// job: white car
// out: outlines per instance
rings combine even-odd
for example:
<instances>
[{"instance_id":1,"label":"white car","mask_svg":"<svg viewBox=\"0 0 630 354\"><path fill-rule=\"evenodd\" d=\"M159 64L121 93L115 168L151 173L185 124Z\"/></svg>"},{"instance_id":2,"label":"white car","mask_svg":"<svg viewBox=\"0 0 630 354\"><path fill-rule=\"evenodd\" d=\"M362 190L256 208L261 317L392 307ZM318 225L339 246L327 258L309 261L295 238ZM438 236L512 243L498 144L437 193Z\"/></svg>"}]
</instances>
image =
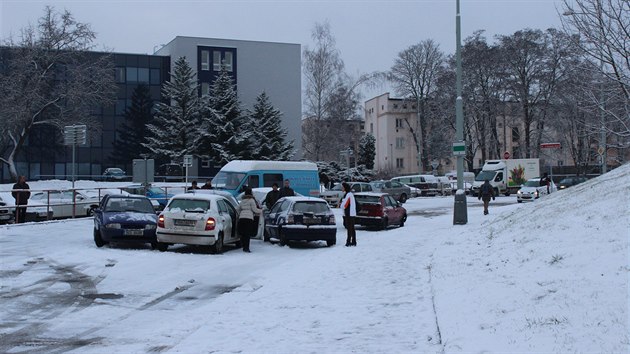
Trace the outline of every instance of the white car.
<instances>
[{"instance_id":1,"label":"white car","mask_svg":"<svg viewBox=\"0 0 630 354\"><path fill-rule=\"evenodd\" d=\"M26 221L40 221L52 219L54 215L53 210L47 207L45 204L29 199L26 212ZM8 223L14 221L15 211L15 205L14 200L9 191L6 193L0 193L0 223Z\"/></svg>"},{"instance_id":2,"label":"white car","mask_svg":"<svg viewBox=\"0 0 630 354\"><path fill-rule=\"evenodd\" d=\"M532 201L539 198L543 195L548 194L546 182L541 182L541 178L533 178L528 180L525 184L521 185L521 187L517 193L517 202L521 203L524 201ZM549 188L549 192L553 193L557 190L555 184L551 180Z\"/></svg>"},{"instance_id":3,"label":"white car","mask_svg":"<svg viewBox=\"0 0 630 354\"><path fill-rule=\"evenodd\" d=\"M97 191L76 191L76 199L73 199L73 190L55 190L53 191L46 191L32 192L29 201L35 201L43 205L48 205L53 212L54 218L65 218L73 216L73 208L75 216L89 216L93 215L93 209L97 208L101 198L104 194L99 195ZM76 206L72 204L76 202Z\"/></svg>"},{"instance_id":4,"label":"white car","mask_svg":"<svg viewBox=\"0 0 630 354\"><path fill-rule=\"evenodd\" d=\"M173 196L158 218L157 233L157 248L162 252L166 251L169 245L178 243L183 244L208 246L213 253L222 253L224 244L236 244L241 242L237 230L238 213L237 206L228 197L216 194L198 193L184 193Z\"/></svg>"}]
</instances>

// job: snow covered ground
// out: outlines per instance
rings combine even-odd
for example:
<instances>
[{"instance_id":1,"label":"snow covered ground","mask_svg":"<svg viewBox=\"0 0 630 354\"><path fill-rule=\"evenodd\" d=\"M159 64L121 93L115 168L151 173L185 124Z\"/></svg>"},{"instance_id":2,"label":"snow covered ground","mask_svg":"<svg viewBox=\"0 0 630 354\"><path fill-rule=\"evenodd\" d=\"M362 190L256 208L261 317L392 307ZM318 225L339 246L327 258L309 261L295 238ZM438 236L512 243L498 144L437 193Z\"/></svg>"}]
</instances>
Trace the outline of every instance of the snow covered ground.
<instances>
[{"instance_id":1,"label":"snow covered ground","mask_svg":"<svg viewBox=\"0 0 630 354\"><path fill-rule=\"evenodd\" d=\"M490 205L490 215L484 216L479 200L468 198L468 224L453 226L453 197L417 198L405 203L410 215L405 227L379 231L357 230L358 247L325 247L325 243L299 244L289 248L253 240L251 255L232 249L219 256L180 245L163 254L145 247L94 247L91 219L0 226L0 352L74 352L78 353L203 352L298 352L302 353L351 352L630 352L629 296L630 164L598 178L527 204L516 204L516 197L499 197ZM346 235L339 217L337 238L342 245Z\"/></svg>"}]
</instances>

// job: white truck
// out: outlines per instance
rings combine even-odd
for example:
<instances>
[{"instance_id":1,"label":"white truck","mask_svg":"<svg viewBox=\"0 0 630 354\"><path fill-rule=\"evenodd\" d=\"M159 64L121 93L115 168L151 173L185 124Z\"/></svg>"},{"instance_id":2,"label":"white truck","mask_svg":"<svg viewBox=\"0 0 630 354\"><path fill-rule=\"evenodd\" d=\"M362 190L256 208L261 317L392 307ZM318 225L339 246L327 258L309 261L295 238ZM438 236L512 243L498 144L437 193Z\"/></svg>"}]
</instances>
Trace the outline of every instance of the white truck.
<instances>
[{"instance_id":1,"label":"white truck","mask_svg":"<svg viewBox=\"0 0 630 354\"><path fill-rule=\"evenodd\" d=\"M490 160L485 162L481 171L476 177L472 187L472 195L477 196L480 188L485 180L489 180L495 191L495 195L503 194L508 196L512 193L516 193L522 184L528 180L540 176L540 163L538 158L531 158L527 159Z\"/></svg>"}]
</instances>

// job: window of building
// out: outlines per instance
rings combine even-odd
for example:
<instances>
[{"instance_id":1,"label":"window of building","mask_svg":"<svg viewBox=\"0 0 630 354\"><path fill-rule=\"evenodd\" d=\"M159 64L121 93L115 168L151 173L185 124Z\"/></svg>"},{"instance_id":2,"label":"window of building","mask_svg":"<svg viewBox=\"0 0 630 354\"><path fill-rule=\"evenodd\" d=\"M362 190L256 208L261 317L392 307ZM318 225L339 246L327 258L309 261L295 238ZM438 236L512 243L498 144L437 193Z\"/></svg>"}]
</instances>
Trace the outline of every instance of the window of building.
<instances>
[{"instance_id":1,"label":"window of building","mask_svg":"<svg viewBox=\"0 0 630 354\"><path fill-rule=\"evenodd\" d=\"M211 166L211 160L207 159L203 159L202 161L201 159L201 167L204 168L210 168Z\"/></svg>"},{"instance_id":2,"label":"window of building","mask_svg":"<svg viewBox=\"0 0 630 354\"><path fill-rule=\"evenodd\" d=\"M149 69L147 68L138 68L138 82L148 84L150 80L149 79Z\"/></svg>"},{"instance_id":3,"label":"window of building","mask_svg":"<svg viewBox=\"0 0 630 354\"><path fill-rule=\"evenodd\" d=\"M397 137L396 140L396 148L399 149L404 149L405 147L405 139L402 137Z\"/></svg>"},{"instance_id":4,"label":"window of building","mask_svg":"<svg viewBox=\"0 0 630 354\"><path fill-rule=\"evenodd\" d=\"M225 56L223 62L228 72L232 72L233 70L233 53L228 51L229 52L225 52Z\"/></svg>"},{"instance_id":5,"label":"window of building","mask_svg":"<svg viewBox=\"0 0 630 354\"><path fill-rule=\"evenodd\" d=\"M558 160L557 163L558 166L563 166L564 164L563 160Z\"/></svg>"},{"instance_id":6,"label":"window of building","mask_svg":"<svg viewBox=\"0 0 630 354\"><path fill-rule=\"evenodd\" d=\"M512 130L512 142L518 142L520 140L520 136L518 127L513 127Z\"/></svg>"},{"instance_id":7,"label":"window of building","mask_svg":"<svg viewBox=\"0 0 630 354\"><path fill-rule=\"evenodd\" d=\"M402 158L396 158L396 168L400 169L404 168L404 159Z\"/></svg>"},{"instance_id":8,"label":"window of building","mask_svg":"<svg viewBox=\"0 0 630 354\"><path fill-rule=\"evenodd\" d=\"M153 85L158 85L161 83L161 79L160 70L158 69L150 69L150 84Z\"/></svg>"},{"instance_id":9,"label":"window of building","mask_svg":"<svg viewBox=\"0 0 630 354\"><path fill-rule=\"evenodd\" d=\"M213 51L213 70L216 71L220 71L221 69L221 52L219 51Z\"/></svg>"},{"instance_id":10,"label":"window of building","mask_svg":"<svg viewBox=\"0 0 630 354\"><path fill-rule=\"evenodd\" d=\"M398 118L397 117L395 124L396 129L399 129L404 128L404 119Z\"/></svg>"},{"instance_id":11,"label":"window of building","mask_svg":"<svg viewBox=\"0 0 630 354\"><path fill-rule=\"evenodd\" d=\"M370 132L373 136L374 130L373 123L370 123Z\"/></svg>"},{"instance_id":12,"label":"window of building","mask_svg":"<svg viewBox=\"0 0 630 354\"><path fill-rule=\"evenodd\" d=\"M397 104L393 104L393 108L396 109L398 108L398 105Z\"/></svg>"},{"instance_id":13,"label":"window of building","mask_svg":"<svg viewBox=\"0 0 630 354\"><path fill-rule=\"evenodd\" d=\"M136 67L127 67L126 70L126 81L132 83L134 83L138 81L138 68Z\"/></svg>"},{"instance_id":14,"label":"window of building","mask_svg":"<svg viewBox=\"0 0 630 354\"><path fill-rule=\"evenodd\" d=\"M201 83L201 94L202 96L207 95L209 95L210 91L210 87L209 83L205 82Z\"/></svg>"},{"instance_id":15,"label":"window of building","mask_svg":"<svg viewBox=\"0 0 630 354\"><path fill-rule=\"evenodd\" d=\"M125 83L126 79L125 71L126 71L124 67L116 67L115 70L115 77L116 83Z\"/></svg>"},{"instance_id":16,"label":"window of building","mask_svg":"<svg viewBox=\"0 0 630 354\"><path fill-rule=\"evenodd\" d=\"M201 70L206 71L210 70L210 54L208 50L202 50L201 53Z\"/></svg>"}]
</instances>

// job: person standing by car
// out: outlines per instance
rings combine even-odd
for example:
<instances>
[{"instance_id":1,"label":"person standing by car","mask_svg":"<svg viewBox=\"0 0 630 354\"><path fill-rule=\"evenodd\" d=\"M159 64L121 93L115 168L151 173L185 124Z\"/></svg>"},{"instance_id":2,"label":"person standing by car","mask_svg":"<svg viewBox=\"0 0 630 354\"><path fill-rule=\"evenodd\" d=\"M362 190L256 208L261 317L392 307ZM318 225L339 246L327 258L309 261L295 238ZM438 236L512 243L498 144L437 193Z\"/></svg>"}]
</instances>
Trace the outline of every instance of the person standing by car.
<instances>
[{"instance_id":1,"label":"person standing by car","mask_svg":"<svg viewBox=\"0 0 630 354\"><path fill-rule=\"evenodd\" d=\"M250 238L256 235L257 225L254 221L255 219L255 215L260 215L262 211L258 206L256 201L253 196L251 188L246 188L243 198L238 207L239 214L238 227L238 231L240 236L243 249L244 252L250 253Z\"/></svg>"},{"instance_id":2,"label":"person standing by car","mask_svg":"<svg viewBox=\"0 0 630 354\"><path fill-rule=\"evenodd\" d=\"M192 181L190 188L189 186L188 188L189 192L190 190L194 190L201 189L198 186L198 184L196 180Z\"/></svg>"},{"instance_id":3,"label":"person standing by car","mask_svg":"<svg viewBox=\"0 0 630 354\"><path fill-rule=\"evenodd\" d=\"M205 183L200 189L213 189L211 181L211 179L207 179Z\"/></svg>"},{"instance_id":4,"label":"person standing by car","mask_svg":"<svg viewBox=\"0 0 630 354\"><path fill-rule=\"evenodd\" d=\"M21 223L25 222L26 216L26 206L30 197L30 188L26 181L26 176L19 176L17 183L13 185L12 195L15 200L16 207L15 216L15 223ZM25 190L27 191L20 191Z\"/></svg>"},{"instance_id":5,"label":"person standing by car","mask_svg":"<svg viewBox=\"0 0 630 354\"><path fill-rule=\"evenodd\" d=\"M342 183L342 188L345 193L344 197L340 204L343 209L344 214L343 218L344 222L344 225L347 230L347 238L345 246L357 246L356 237L355 223L356 211L356 202L350 186L347 182Z\"/></svg>"},{"instance_id":6,"label":"person standing by car","mask_svg":"<svg viewBox=\"0 0 630 354\"><path fill-rule=\"evenodd\" d=\"M547 194L550 194L550 187L551 181L548 175L548 173L544 173L544 174L540 181L540 185L542 186L546 186Z\"/></svg>"},{"instance_id":7,"label":"person standing by car","mask_svg":"<svg viewBox=\"0 0 630 354\"><path fill-rule=\"evenodd\" d=\"M295 196L295 192L294 191L290 186L290 182L287 178L284 182L284 184L283 188L280 189L280 198L288 196Z\"/></svg>"},{"instance_id":8,"label":"person standing by car","mask_svg":"<svg viewBox=\"0 0 630 354\"><path fill-rule=\"evenodd\" d=\"M280 197L280 192L278 189L278 185L277 183L273 183L272 188L272 190L268 192L264 200L263 199L263 204L266 206L267 210L270 210Z\"/></svg>"},{"instance_id":9,"label":"person standing by car","mask_svg":"<svg viewBox=\"0 0 630 354\"><path fill-rule=\"evenodd\" d=\"M490 180L485 180L484 184L481 186L478 198L479 200L483 200L484 210L484 215L490 214L489 213L488 208L490 199L495 200L494 190L492 186L489 181Z\"/></svg>"}]
</instances>

